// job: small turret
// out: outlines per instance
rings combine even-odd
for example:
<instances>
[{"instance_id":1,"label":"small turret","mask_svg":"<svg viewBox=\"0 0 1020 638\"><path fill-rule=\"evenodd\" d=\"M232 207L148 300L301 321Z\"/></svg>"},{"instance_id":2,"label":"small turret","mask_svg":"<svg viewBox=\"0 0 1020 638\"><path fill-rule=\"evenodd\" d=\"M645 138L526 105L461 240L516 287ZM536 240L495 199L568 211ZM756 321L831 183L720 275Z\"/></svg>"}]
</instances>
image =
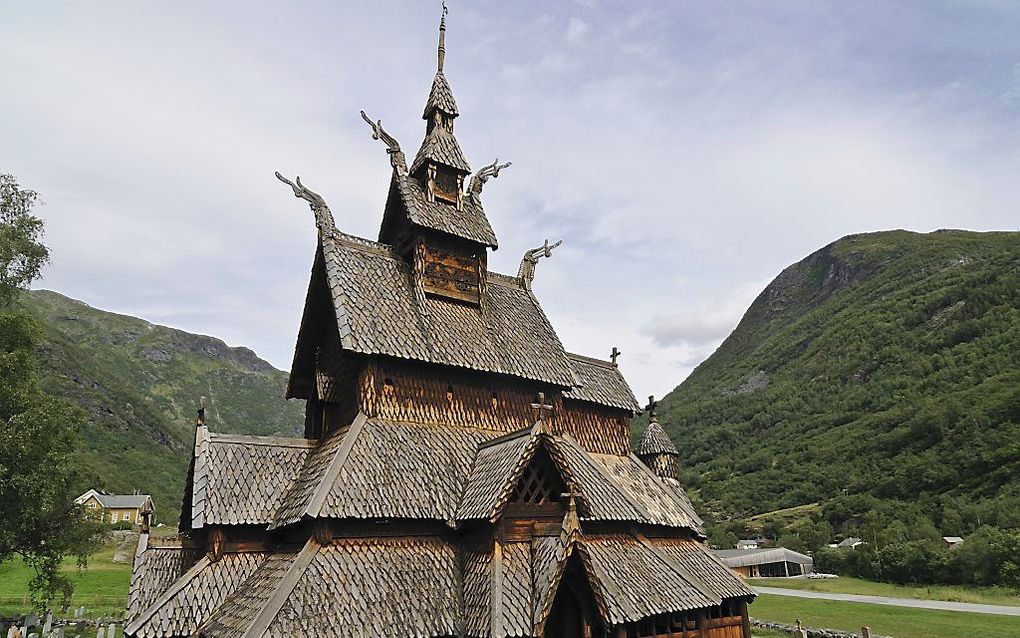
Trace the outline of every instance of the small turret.
<instances>
[{"instance_id":1,"label":"small turret","mask_svg":"<svg viewBox=\"0 0 1020 638\"><path fill-rule=\"evenodd\" d=\"M649 423L641 439L635 449L635 453L643 463L651 469L659 477L678 481L680 477L679 466L679 452L663 428L658 422L656 413L657 403L653 396L649 396L649 405L645 408L649 418Z\"/></svg>"}]
</instances>

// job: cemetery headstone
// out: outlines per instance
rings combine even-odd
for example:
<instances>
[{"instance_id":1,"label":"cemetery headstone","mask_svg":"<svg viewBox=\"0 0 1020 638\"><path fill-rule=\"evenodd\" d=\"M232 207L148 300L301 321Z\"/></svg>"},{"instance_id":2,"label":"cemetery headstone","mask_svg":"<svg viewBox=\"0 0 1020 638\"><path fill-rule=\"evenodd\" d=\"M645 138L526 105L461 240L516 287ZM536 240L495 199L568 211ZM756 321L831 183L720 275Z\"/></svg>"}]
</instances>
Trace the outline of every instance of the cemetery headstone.
<instances>
[{"instance_id":1,"label":"cemetery headstone","mask_svg":"<svg viewBox=\"0 0 1020 638\"><path fill-rule=\"evenodd\" d=\"M33 613L31 613L25 616L24 626L28 627L34 627L39 625L39 619L37 615Z\"/></svg>"},{"instance_id":2,"label":"cemetery headstone","mask_svg":"<svg viewBox=\"0 0 1020 638\"><path fill-rule=\"evenodd\" d=\"M106 633L106 629L104 627L100 626L99 626L97 634L97 638L106 638L105 633Z\"/></svg>"},{"instance_id":3,"label":"cemetery headstone","mask_svg":"<svg viewBox=\"0 0 1020 638\"><path fill-rule=\"evenodd\" d=\"M107 638L114 638L116 630L116 628L115 624L111 622L108 627L107 634Z\"/></svg>"},{"instance_id":4,"label":"cemetery headstone","mask_svg":"<svg viewBox=\"0 0 1020 638\"><path fill-rule=\"evenodd\" d=\"M53 626L52 628L53 618L52 613L48 612L45 619L42 629L42 636L49 636L52 632Z\"/></svg>"}]
</instances>

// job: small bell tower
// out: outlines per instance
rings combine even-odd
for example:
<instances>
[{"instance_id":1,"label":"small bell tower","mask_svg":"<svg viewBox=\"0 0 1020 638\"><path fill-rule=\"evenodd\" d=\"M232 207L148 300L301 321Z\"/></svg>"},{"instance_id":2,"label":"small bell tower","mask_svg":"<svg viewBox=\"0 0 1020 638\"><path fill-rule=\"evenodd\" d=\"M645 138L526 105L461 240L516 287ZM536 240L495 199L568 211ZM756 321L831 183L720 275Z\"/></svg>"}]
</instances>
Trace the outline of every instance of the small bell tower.
<instances>
[{"instance_id":1,"label":"small bell tower","mask_svg":"<svg viewBox=\"0 0 1020 638\"><path fill-rule=\"evenodd\" d=\"M649 419L648 425L641 439L635 449L636 456L660 478L679 480L680 476L679 457L679 452L657 419L657 408L658 402L650 395L648 405L645 409Z\"/></svg>"}]
</instances>

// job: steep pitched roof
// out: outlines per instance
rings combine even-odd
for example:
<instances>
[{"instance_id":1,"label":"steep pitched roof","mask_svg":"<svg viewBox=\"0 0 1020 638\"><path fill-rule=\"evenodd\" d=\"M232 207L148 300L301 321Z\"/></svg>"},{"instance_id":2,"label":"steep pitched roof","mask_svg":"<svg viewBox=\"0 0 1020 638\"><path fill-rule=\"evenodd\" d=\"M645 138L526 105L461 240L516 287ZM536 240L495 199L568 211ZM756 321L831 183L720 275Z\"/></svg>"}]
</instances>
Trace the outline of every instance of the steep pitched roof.
<instances>
[{"instance_id":1,"label":"steep pitched roof","mask_svg":"<svg viewBox=\"0 0 1020 638\"><path fill-rule=\"evenodd\" d=\"M206 427L200 425L196 432L196 442L192 472L189 478L191 498L190 508L191 528L195 529L212 524L265 524L271 521L282 500L299 474L308 455L317 442L301 438L247 436L210 433Z\"/></svg>"},{"instance_id":2,"label":"steep pitched roof","mask_svg":"<svg viewBox=\"0 0 1020 638\"><path fill-rule=\"evenodd\" d=\"M416 293L410 266L385 245L337 233L321 238L322 247L314 268L324 270L326 293L332 298L342 348L355 353L390 356L507 375L568 387L577 382L559 339L534 296L514 279L493 275L488 277L485 299L480 308L433 299Z\"/></svg>"},{"instance_id":3,"label":"steep pitched roof","mask_svg":"<svg viewBox=\"0 0 1020 638\"><path fill-rule=\"evenodd\" d=\"M158 598L125 626L125 633L136 638L166 638L191 635L196 629L220 604L227 596L235 591L256 569L268 556L261 552L245 552L247 553L225 554L219 561L212 561L206 556L201 558L189 569L160 594Z\"/></svg>"},{"instance_id":4,"label":"steep pitched roof","mask_svg":"<svg viewBox=\"0 0 1020 638\"><path fill-rule=\"evenodd\" d=\"M566 398L589 402L616 408L637 412L640 408L630 388L617 367L610 362L568 352L567 356L578 378L580 384L562 394Z\"/></svg>"},{"instance_id":5,"label":"steep pitched roof","mask_svg":"<svg viewBox=\"0 0 1020 638\"><path fill-rule=\"evenodd\" d=\"M130 624L155 602L159 595L167 589L198 560L201 551L177 546L149 546L149 535L141 535L133 563L125 621Z\"/></svg>"},{"instance_id":6,"label":"steep pitched roof","mask_svg":"<svg viewBox=\"0 0 1020 638\"><path fill-rule=\"evenodd\" d=\"M257 573L199 628L199 633L209 638L257 638L287 635L334 637L359 636L383 637L396 635L433 636L457 635L460 615L458 562L456 548L447 541L432 537L380 539L342 539L322 547L310 540L299 554L285 556L278 565L267 562L264 569Z\"/></svg>"},{"instance_id":7,"label":"steep pitched roof","mask_svg":"<svg viewBox=\"0 0 1020 638\"><path fill-rule=\"evenodd\" d=\"M405 214L409 221L419 226L485 245L494 249L498 248L498 241L479 199L472 196L465 196L462 209L440 200L429 202L421 183L404 172L396 171L393 176L384 216L383 227L388 223L386 218L396 215L398 210Z\"/></svg>"},{"instance_id":8,"label":"steep pitched roof","mask_svg":"<svg viewBox=\"0 0 1020 638\"><path fill-rule=\"evenodd\" d=\"M540 444L544 444L566 483L577 489L582 519L637 522L691 530L701 534L701 523L679 485L670 484L656 476L635 456L587 453L570 435L550 435L534 428L510 435L459 426L428 425L385 420L359 415L352 426L337 431L312 450L313 440L204 434L207 443L196 448L195 495L195 520L207 524L261 524L277 529L307 518L361 519L402 518L448 522L496 517L509 498L516 481ZM246 486L243 493L234 488L238 483Z\"/></svg>"},{"instance_id":9,"label":"steep pitched roof","mask_svg":"<svg viewBox=\"0 0 1020 638\"><path fill-rule=\"evenodd\" d=\"M635 449L635 453L640 456L659 454L669 454L678 455L680 454L668 435L662 427L657 421L652 420L646 428L638 444Z\"/></svg>"},{"instance_id":10,"label":"steep pitched roof","mask_svg":"<svg viewBox=\"0 0 1020 638\"><path fill-rule=\"evenodd\" d=\"M414 175L426 162L431 161L448 166L464 173L470 173L471 169L452 130L440 125L435 125L427 133L417 154L410 168L410 174Z\"/></svg>"},{"instance_id":11,"label":"steep pitched roof","mask_svg":"<svg viewBox=\"0 0 1020 638\"><path fill-rule=\"evenodd\" d=\"M433 111L440 110L456 118L459 114L452 90L442 70L439 70L435 75L425 107L423 112L422 119L429 119Z\"/></svg>"}]
</instances>

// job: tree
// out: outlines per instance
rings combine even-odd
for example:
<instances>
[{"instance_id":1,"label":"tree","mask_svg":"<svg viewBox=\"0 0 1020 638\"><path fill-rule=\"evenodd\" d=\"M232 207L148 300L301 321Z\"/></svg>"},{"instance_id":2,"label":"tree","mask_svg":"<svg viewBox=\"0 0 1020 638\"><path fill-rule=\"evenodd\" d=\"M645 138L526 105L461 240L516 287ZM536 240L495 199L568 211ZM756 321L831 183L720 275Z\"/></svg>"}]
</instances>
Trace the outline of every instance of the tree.
<instances>
[{"instance_id":1,"label":"tree","mask_svg":"<svg viewBox=\"0 0 1020 638\"><path fill-rule=\"evenodd\" d=\"M85 417L79 409L43 392L36 373L34 348L41 335L35 320L12 305L19 291L31 283L49 254L41 242L42 222L30 214L37 196L34 192L21 189L10 175L0 175L0 563L19 556L36 571L29 587L33 602L39 608L66 601L73 589L70 580L59 571L65 556L74 556L82 567L102 534L98 525L85 519L83 510L72 502L85 481L82 471L72 459L78 444L78 425Z\"/></svg>"},{"instance_id":2,"label":"tree","mask_svg":"<svg viewBox=\"0 0 1020 638\"><path fill-rule=\"evenodd\" d=\"M12 175L0 173L0 304L8 305L20 290L26 287L39 276L41 269L48 261L49 251L42 243L43 221L30 213L38 200L38 193L28 189L22 189Z\"/></svg>"}]
</instances>

